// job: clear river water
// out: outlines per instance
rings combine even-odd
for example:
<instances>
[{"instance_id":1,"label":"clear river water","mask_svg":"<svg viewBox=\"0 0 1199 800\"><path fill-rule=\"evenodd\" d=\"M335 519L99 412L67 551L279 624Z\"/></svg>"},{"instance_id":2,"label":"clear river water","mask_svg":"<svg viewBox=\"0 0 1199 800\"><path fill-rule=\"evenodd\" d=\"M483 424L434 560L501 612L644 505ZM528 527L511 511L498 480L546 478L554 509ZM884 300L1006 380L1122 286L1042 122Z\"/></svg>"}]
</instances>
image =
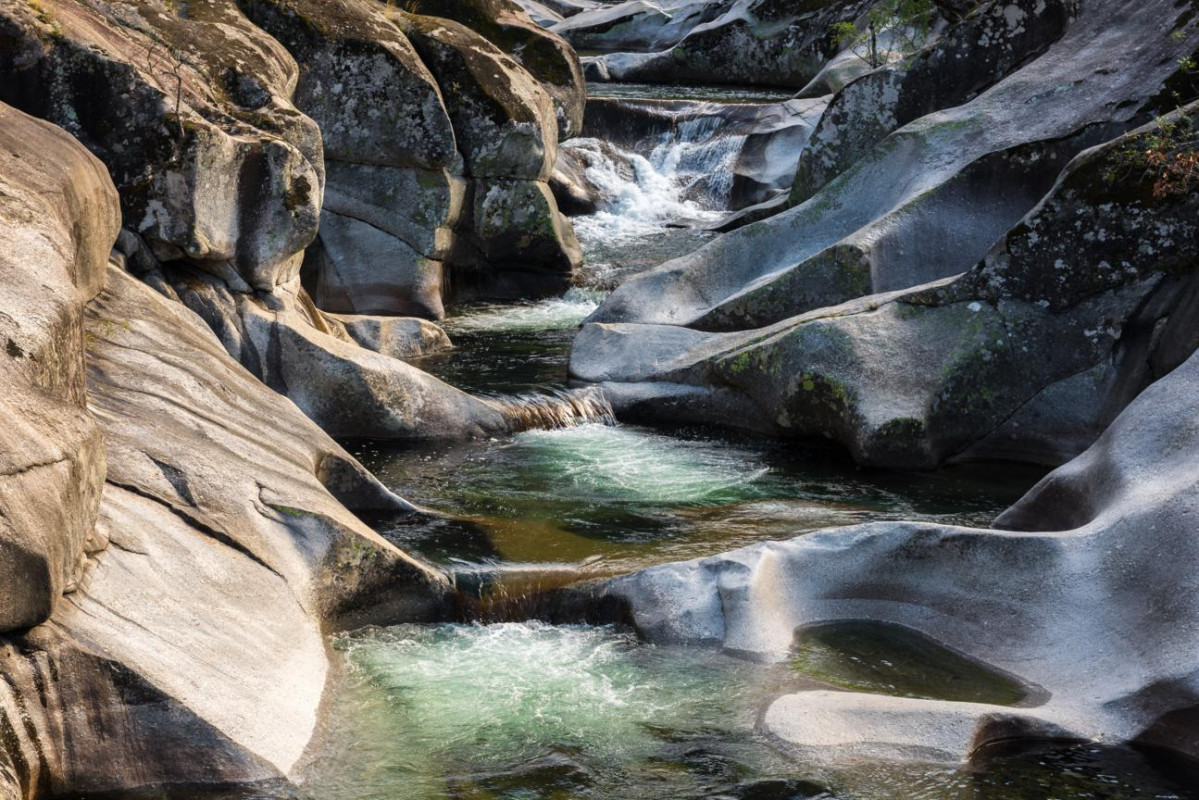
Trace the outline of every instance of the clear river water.
<instances>
[{"instance_id":1,"label":"clear river water","mask_svg":"<svg viewBox=\"0 0 1199 800\"><path fill-rule=\"evenodd\" d=\"M645 645L626 629L516 621L365 628L333 639L338 667L327 723L302 790L241 792L237 798L299 797L326 800L782 800L809 798L857 800L1033 800L1199 798L1199 776L1191 769L1133 749L1064 742L998 754L982 768L919 762L810 764L762 734L758 723L771 698L809 688L843 688L908 696L1022 705L1039 702L1027 687L908 633L864 624L829 626L800 636L792 661L764 666L710 649ZM465 518L470 524L381 522L382 535L465 578L476 574L527 575L520 591L722 552L758 541L793 537L818 528L897 518L984 525L1036 482L1039 471L986 465L913 475L863 471L837 450L815 444L781 443L715 431L596 423L465 443L420 445L351 441L351 450L388 485L412 501ZM672 217L717 219L720 209L681 199L689 180L674 149L704 147L704 142L665 142L653 152L640 154L636 181L613 192L606 209L576 223L589 261L584 285L563 297L526 303L456 307L446 326L457 348L417 364L458 387L483 394L542 392L568 387L566 361L576 328L618 278L702 246L712 235L672 224ZM511 586L502 579L481 593Z\"/></svg>"}]
</instances>

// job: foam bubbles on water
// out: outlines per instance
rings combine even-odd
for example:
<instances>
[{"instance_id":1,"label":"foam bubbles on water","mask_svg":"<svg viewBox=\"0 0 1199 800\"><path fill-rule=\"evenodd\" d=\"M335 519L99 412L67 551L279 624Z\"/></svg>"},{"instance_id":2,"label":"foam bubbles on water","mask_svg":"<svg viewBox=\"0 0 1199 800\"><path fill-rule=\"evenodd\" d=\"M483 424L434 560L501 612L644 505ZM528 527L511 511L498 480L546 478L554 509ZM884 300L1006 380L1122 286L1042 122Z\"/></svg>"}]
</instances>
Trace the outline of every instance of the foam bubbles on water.
<instances>
[{"instance_id":1,"label":"foam bubbles on water","mask_svg":"<svg viewBox=\"0 0 1199 800\"><path fill-rule=\"evenodd\" d=\"M395 699L411 739L396 746L434 749L445 755L459 747L475 764L518 761L539 754L549 747L584 746L591 756L607 759L649 755L655 743L643 726L691 722L704 711L710 697L731 682L730 665L708 656L701 661L662 657L655 649L640 645L632 635L602 627L550 625L530 622L487 625L402 625L384 629L372 629L339 638L337 648L347 652L352 669Z\"/></svg>"},{"instance_id":2,"label":"foam bubbles on water","mask_svg":"<svg viewBox=\"0 0 1199 800\"><path fill-rule=\"evenodd\" d=\"M574 219L576 230L583 244L634 240L650 236L670 225L703 225L716 222L725 214L732 186L733 169L746 138L742 136L713 137L712 123L719 124L719 119L681 122L677 134L668 136L646 156L621 150L596 139L575 139L562 146L587 152L586 178L602 193L603 207L596 214ZM629 181L628 172L631 167L633 179Z\"/></svg>"},{"instance_id":3,"label":"foam bubbles on water","mask_svg":"<svg viewBox=\"0 0 1199 800\"><path fill-rule=\"evenodd\" d=\"M713 447L710 443L692 441L645 430L590 424L561 430L525 432L516 437L516 447L522 448L529 463L543 462L557 471L556 493L560 496L577 498L580 502L595 502L596 498L618 502L687 505L706 503L753 493L752 486L770 472L767 468L746 459L746 455L735 448Z\"/></svg>"},{"instance_id":4,"label":"foam bubbles on water","mask_svg":"<svg viewBox=\"0 0 1199 800\"><path fill-rule=\"evenodd\" d=\"M522 303L502 304L481 304L470 307L467 311L446 321L445 328L451 332L509 332L551 330L566 330L577 327L590 314L596 309L605 296L604 292L592 289L572 288L560 297Z\"/></svg>"}]
</instances>

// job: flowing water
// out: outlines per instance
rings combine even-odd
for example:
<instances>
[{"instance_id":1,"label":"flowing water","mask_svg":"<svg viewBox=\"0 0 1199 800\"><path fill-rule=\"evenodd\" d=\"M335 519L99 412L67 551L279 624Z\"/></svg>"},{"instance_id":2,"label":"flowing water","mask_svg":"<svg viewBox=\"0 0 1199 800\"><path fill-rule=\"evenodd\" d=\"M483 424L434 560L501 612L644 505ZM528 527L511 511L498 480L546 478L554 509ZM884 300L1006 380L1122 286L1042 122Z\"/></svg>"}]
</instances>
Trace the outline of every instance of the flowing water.
<instances>
[{"instance_id":1,"label":"flowing water","mask_svg":"<svg viewBox=\"0 0 1199 800\"><path fill-rule=\"evenodd\" d=\"M823 686L786 665L758 665L708 649L647 646L624 631L606 627L552 626L534 622L475 625L400 626L359 631L334 640L347 663L321 755L312 765L302 796L327 800L793 800L804 798L841 798L849 800L1046 800L1194 798L1189 777L1130 749L1061 744L995 755L984 767L965 770L946 764L857 762L834 765L799 762L758 731L759 712L779 694ZM932 647L920 647L914 670L910 643L901 638L889 654L886 637L875 631L870 637L870 656L905 666L908 685L935 697L945 676ZM989 701L1014 701L1013 685L985 676ZM977 666L951 673L979 681ZM847 654L853 659L863 654L851 641Z\"/></svg>"},{"instance_id":2,"label":"flowing water","mask_svg":"<svg viewBox=\"0 0 1199 800\"><path fill-rule=\"evenodd\" d=\"M588 87L588 97L600 99L635 99L683 100L705 102L740 103L769 102L783 102L794 97L797 91L791 89L780 89L753 87L713 86L680 86L660 84L612 83L590 83Z\"/></svg>"},{"instance_id":3,"label":"flowing water","mask_svg":"<svg viewBox=\"0 0 1199 800\"><path fill-rule=\"evenodd\" d=\"M801 631L792 661L773 665L750 663L710 649L646 645L622 629L512 621L493 624L404 625L355 631L333 639L342 659L327 726L299 797L326 800L775 800L816 797L861 800L1009 800L1195 797L1195 773L1175 772L1131 749L1061 744L998 755L980 769L927 763L820 765L798 760L760 732L760 716L772 698L815 687L1021 705L1039 702L1037 690L907 633L858 623ZM897 518L984 525L1033 483L1037 472L984 466L913 475L859 471L842 453L814 445L773 442L702 429L671 430L593 423L465 443L398 446L380 442L353 442L355 453L393 489L416 502L458 515L459 519L434 522L381 521L378 528L387 538L457 572L462 586L470 576L555 570L569 580L717 553L757 541L790 537L821 527ZM632 179L599 158L591 176L609 195L604 211L576 222L590 265L587 285L556 299L508 305L480 304L457 309L446 325L457 349L418 364L464 390L494 395L558 392L568 387L566 360L575 329L619 277L694 250L710 235L679 226L719 215L719 191L697 192L695 170L720 149L698 140L664 143L652 153L623 155L634 167ZM253 797L296 796L265 791Z\"/></svg>"}]
</instances>

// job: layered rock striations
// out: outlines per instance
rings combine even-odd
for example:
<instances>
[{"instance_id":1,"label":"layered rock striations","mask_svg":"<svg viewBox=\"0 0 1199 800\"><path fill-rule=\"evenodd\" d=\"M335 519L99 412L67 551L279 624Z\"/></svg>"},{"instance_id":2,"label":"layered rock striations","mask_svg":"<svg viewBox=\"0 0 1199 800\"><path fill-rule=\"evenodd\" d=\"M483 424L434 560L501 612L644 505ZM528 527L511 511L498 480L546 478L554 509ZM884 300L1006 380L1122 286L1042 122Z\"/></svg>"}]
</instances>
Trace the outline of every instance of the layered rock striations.
<instances>
[{"instance_id":1,"label":"layered rock striations","mask_svg":"<svg viewBox=\"0 0 1199 800\"><path fill-rule=\"evenodd\" d=\"M97 545L92 539L105 471L104 447L99 428L86 410L83 308L103 287L108 252L119 226L117 195L102 165L59 129L0 105L0 314L0 333L5 351L0 356L0 430L0 624L0 631L29 627L47 619L63 593L73 587L85 550Z\"/></svg>"},{"instance_id":2,"label":"layered rock striations","mask_svg":"<svg viewBox=\"0 0 1199 800\"><path fill-rule=\"evenodd\" d=\"M417 510L387 490L297 408L238 364L199 316L122 271L112 246L119 230L117 195L99 162L65 132L0 106L7 301L4 306L5 472L0 478L0 545L3 549L0 620L0 796L13 798L116 791L174 783L214 785L285 779L296 770L315 730L328 674L324 632L375 620L422 619L446 614L446 577L385 543L349 510L412 515Z\"/></svg>"}]
</instances>

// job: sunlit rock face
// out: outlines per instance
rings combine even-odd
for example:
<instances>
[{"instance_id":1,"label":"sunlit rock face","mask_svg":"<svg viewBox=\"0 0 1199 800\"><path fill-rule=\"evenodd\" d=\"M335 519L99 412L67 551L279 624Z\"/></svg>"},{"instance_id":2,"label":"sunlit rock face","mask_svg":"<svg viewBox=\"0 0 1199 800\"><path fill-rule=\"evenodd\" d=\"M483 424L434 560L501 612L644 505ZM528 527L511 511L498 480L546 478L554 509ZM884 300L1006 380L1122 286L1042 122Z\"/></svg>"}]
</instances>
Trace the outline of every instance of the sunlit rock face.
<instances>
[{"instance_id":1,"label":"sunlit rock face","mask_svg":"<svg viewBox=\"0 0 1199 800\"><path fill-rule=\"evenodd\" d=\"M908 60L871 72L838 92L812 138L792 190L792 204L803 202L865 155L887 135L922 116L972 100L1028 60L1037 57L1063 35L1078 13L1077 0L1023 0L1015 3L987 2L974 14Z\"/></svg>"},{"instance_id":2,"label":"sunlit rock face","mask_svg":"<svg viewBox=\"0 0 1199 800\"><path fill-rule=\"evenodd\" d=\"M553 100L558 123L559 139L566 139L579 134L583 123L585 96L580 63L571 46L561 37L547 31L532 21L522 6L513 0L421 0L420 4L408 9L424 15L454 20L477 32L516 61L540 83Z\"/></svg>"},{"instance_id":3,"label":"sunlit rock face","mask_svg":"<svg viewBox=\"0 0 1199 800\"><path fill-rule=\"evenodd\" d=\"M314 732L328 677L324 632L377 619L422 619L444 615L449 587L444 576L384 542L348 509L411 515L415 509L383 487L295 406L241 367L198 315L157 293L117 265L157 263L137 236L119 232L118 197L100 162L64 131L3 106L0 111L4 301L0 328L7 343L0 364L5 441L0 489L0 626L0 795L7 799L128 790L174 783L222 784L280 779L291 775ZM225 287L218 277L196 266L194 274Z\"/></svg>"},{"instance_id":4,"label":"sunlit rock face","mask_svg":"<svg viewBox=\"0 0 1199 800\"><path fill-rule=\"evenodd\" d=\"M628 603L639 631L655 641L711 642L768 659L787 657L798 628L839 620L869 620L912 628L957 651L1047 691L1029 707L900 698L861 692L803 692L778 699L765 713L766 728L814 757L977 758L988 743L1011 738L1070 737L1108 742L1134 740L1195 754L1194 739L1184 720L1197 692L1194 573L1186 565L1195 549L1192 519L1196 512L1196 386L1199 381L1199 355L1144 391L1087 452L1050 475L997 520L995 530L903 523L880 523L811 534L792 541L755 546L715 558L664 566L610 581L600 591Z\"/></svg>"},{"instance_id":5,"label":"sunlit rock face","mask_svg":"<svg viewBox=\"0 0 1199 800\"><path fill-rule=\"evenodd\" d=\"M83 305L102 290L109 249L120 225L116 193L102 165L66 133L0 104L0 342L0 510L0 633L44 622L74 583L86 551L102 546L93 533L104 475L104 446L98 428L85 411Z\"/></svg>"},{"instance_id":6,"label":"sunlit rock face","mask_svg":"<svg viewBox=\"0 0 1199 800\"><path fill-rule=\"evenodd\" d=\"M1174 113L1164 128L1148 127L1126 139L1112 139L1191 90L1181 59L1195 48L1199 33L1177 11L1109 2L1088 5L1044 52L965 104L928 114L894 131L798 207L721 238L693 254L623 283L593 316L571 355L574 375L603 383L628 413L656 416L658 407L683 408L686 416L790 435L827 437L844 444L862 464L929 468L950 459L1001 457L1057 464L1083 450L1135 394L1188 356L1195 342L1188 314L1196 246L1190 190L1154 195L1153 180L1126 165L1131 153L1173 126L1192 126L1194 106ZM869 75L844 89L829 106L870 80ZM1139 48L1148 40L1159 53L1150 59ZM827 114L814 135L830 137ZM982 24L973 15L959 25Z\"/></svg>"},{"instance_id":7,"label":"sunlit rock face","mask_svg":"<svg viewBox=\"0 0 1199 800\"><path fill-rule=\"evenodd\" d=\"M582 87L577 59L563 41L530 22L517 7L497 0L453 7L453 14L498 40L499 47L465 24L360 0L295 5L256 0L209 0L184 6L154 2L122 2L103 7L63 0L45 5L15 3L0 10L7 45L0 56L0 96L63 126L105 161L121 194L125 229L121 251L130 268L173 299L181 299L213 326L233 356L301 404L321 424L344 435L467 436L503 427L502 414L385 355L365 349L320 309L356 315L402 315L440 319L452 285L458 297L552 293L565 289L581 256L570 222L561 216L547 184L560 136L581 125ZM333 399L355 395L379 412L363 418L357 430Z\"/></svg>"},{"instance_id":8,"label":"sunlit rock face","mask_svg":"<svg viewBox=\"0 0 1199 800\"><path fill-rule=\"evenodd\" d=\"M98 7L69 0L41 4L7 3L1 15L10 45L0 56L0 98L62 126L89 147L108 167L121 194L124 225L140 234L163 260L185 259L248 290L268 291L298 274L301 253L316 235L324 179L320 129L311 119L297 112L290 100L298 77L298 65L277 42L250 23L230 0L211 0L191 5L186 16L162 3L129 1Z\"/></svg>"},{"instance_id":9,"label":"sunlit rock face","mask_svg":"<svg viewBox=\"0 0 1199 800\"><path fill-rule=\"evenodd\" d=\"M251 19L278 39L303 64L294 103L321 124L329 173L320 237L305 262L305 284L320 307L333 312L368 314L410 314L440 319L451 287L458 294L508 294L514 278L529 293L553 292L566 285L581 256L572 230L544 189L560 136L576 132L582 119L582 79L577 59L563 41L533 24L519 9L501 2L437 5L428 2L401 10L362 0L301 4L248 0L241 4ZM513 236L496 236L497 225Z\"/></svg>"},{"instance_id":10,"label":"sunlit rock face","mask_svg":"<svg viewBox=\"0 0 1199 800\"><path fill-rule=\"evenodd\" d=\"M420 619L441 614L448 585L443 577L384 542L348 510L411 513L413 508L385 489L293 405L234 362L201 319L118 269L110 267L107 288L90 303L86 312L88 410L103 436L108 466L94 537L104 546L91 552L73 588L44 625L0 641L6 688L0 695L0 718L19 727L19 796L117 791L167 783L213 784L281 779L291 774L315 730L329 670L323 632L376 619Z\"/></svg>"}]
</instances>

